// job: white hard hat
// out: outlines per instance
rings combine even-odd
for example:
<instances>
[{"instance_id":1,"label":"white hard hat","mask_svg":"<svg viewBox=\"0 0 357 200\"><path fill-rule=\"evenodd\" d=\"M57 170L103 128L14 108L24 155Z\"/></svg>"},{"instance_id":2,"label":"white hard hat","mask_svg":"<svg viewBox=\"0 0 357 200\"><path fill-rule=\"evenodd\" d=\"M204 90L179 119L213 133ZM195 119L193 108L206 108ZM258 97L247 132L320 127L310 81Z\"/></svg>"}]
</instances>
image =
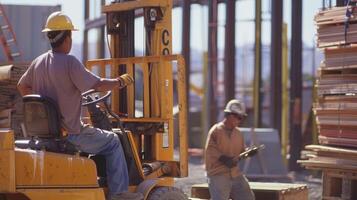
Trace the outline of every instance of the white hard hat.
<instances>
[{"instance_id":1,"label":"white hard hat","mask_svg":"<svg viewBox=\"0 0 357 200\"><path fill-rule=\"evenodd\" d=\"M227 104L224 111L226 113L230 113L239 115L243 116L247 116L246 111L245 105L242 101L235 99L231 100L227 103Z\"/></svg>"}]
</instances>

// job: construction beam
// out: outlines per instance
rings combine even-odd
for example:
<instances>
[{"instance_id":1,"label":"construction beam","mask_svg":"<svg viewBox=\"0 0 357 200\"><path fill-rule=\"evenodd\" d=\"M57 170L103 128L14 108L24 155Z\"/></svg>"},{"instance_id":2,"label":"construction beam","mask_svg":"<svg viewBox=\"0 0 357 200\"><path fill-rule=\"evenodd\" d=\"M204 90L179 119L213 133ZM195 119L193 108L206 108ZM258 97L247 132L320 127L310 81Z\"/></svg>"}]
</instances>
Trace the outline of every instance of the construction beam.
<instances>
[{"instance_id":1,"label":"construction beam","mask_svg":"<svg viewBox=\"0 0 357 200\"><path fill-rule=\"evenodd\" d=\"M282 109L281 111L282 103L282 32L283 4L283 0L276 0L272 2L272 9L271 16L272 14L271 25L271 82L270 87L271 85L270 112L271 126L278 131L278 132L281 137L281 121Z\"/></svg>"},{"instance_id":2,"label":"construction beam","mask_svg":"<svg viewBox=\"0 0 357 200\"><path fill-rule=\"evenodd\" d=\"M297 171L301 169L300 165L296 162L300 158L300 154L302 147L302 49L302 1L292 1L292 15L291 48L291 62L290 79L291 83L290 90L290 126L290 150L289 169L292 171Z\"/></svg>"},{"instance_id":3,"label":"construction beam","mask_svg":"<svg viewBox=\"0 0 357 200\"><path fill-rule=\"evenodd\" d=\"M97 44L98 52L97 56L100 58L104 58L105 56L105 45L106 47L105 38L106 38L105 31L105 24L103 24L103 25L99 27L99 37L97 39ZM105 4L105 0L101 0L101 5L104 5Z\"/></svg>"},{"instance_id":4,"label":"construction beam","mask_svg":"<svg viewBox=\"0 0 357 200\"><path fill-rule=\"evenodd\" d=\"M191 59L190 54L191 53L190 44L191 22L190 24L191 10L191 5L190 1L182 1L182 11L183 9L182 16L182 54L185 60L186 74L186 100L187 110L189 114L190 103L189 98L190 100L190 74L191 70L190 63ZM187 123L185 124L189 124L190 120L189 119L190 115L187 115Z\"/></svg>"},{"instance_id":5,"label":"construction beam","mask_svg":"<svg viewBox=\"0 0 357 200\"><path fill-rule=\"evenodd\" d=\"M261 73L262 75L261 64L262 57L261 54L262 50L261 49L261 33L262 19L261 14L262 8L262 4L261 0L255 0L255 46L254 50L255 54L254 67L254 93L253 100L254 106L253 104L254 112L254 127L256 128L261 127L261 112L262 114L261 91L262 82Z\"/></svg>"},{"instance_id":6,"label":"construction beam","mask_svg":"<svg viewBox=\"0 0 357 200\"><path fill-rule=\"evenodd\" d=\"M122 28L127 31L123 32L125 33L122 32L110 35L113 40L112 43L114 44L113 49L114 54L112 56L115 58L122 58L133 57L135 56L134 37L134 26L135 14L133 10L129 10L131 11L123 11L119 13L118 13L120 21L121 26L126 26ZM127 98L126 93L127 88L124 88L120 89L121 94L119 98L119 102L115 102L119 105L119 111L124 113L128 113L128 103L130 103L134 104L134 102L128 102ZM120 67L118 70L118 74L122 74L127 73L127 69L124 67Z\"/></svg>"},{"instance_id":7,"label":"construction beam","mask_svg":"<svg viewBox=\"0 0 357 200\"><path fill-rule=\"evenodd\" d=\"M209 0L208 9L209 22L208 25L208 63L207 78L206 93L206 97L205 108L208 113L206 116L207 117L205 131L207 134L209 127L216 123L217 116L217 112L216 91L215 87L217 86L217 27L218 5L218 0Z\"/></svg>"},{"instance_id":8,"label":"construction beam","mask_svg":"<svg viewBox=\"0 0 357 200\"><path fill-rule=\"evenodd\" d=\"M224 69L224 73L225 103L226 103L230 100L235 98L235 63L235 55L236 51L235 46L235 25L236 19L235 21L236 8L235 4L236 2L231 0L227 0L226 3L226 13L225 36L225 49L224 64L225 62Z\"/></svg>"},{"instance_id":9,"label":"construction beam","mask_svg":"<svg viewBox=\"0 0 357 200\"><path fill-rule=\"evenodd\" d=\"M85 63L88 59L88 29L84 29L83 36L83 45L82 58L82 62ZM85 4L84 11L84 19L85 21L89 19L89 0L84 0L84 6Z\"/></svg>"}]
</instances>

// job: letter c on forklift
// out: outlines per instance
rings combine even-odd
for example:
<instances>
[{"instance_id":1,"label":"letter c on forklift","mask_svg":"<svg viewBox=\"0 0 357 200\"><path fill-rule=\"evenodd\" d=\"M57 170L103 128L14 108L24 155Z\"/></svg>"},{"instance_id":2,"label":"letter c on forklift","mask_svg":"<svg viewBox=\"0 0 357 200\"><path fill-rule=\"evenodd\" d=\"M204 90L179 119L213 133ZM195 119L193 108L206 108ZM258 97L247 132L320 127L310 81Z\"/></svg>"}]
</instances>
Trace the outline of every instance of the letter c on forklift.
<instances>
[{"instance_id":1,"label":"letter c on forklift","mask_svg":"<svg viewBox=\"0 0 357 200\"><path fill-rule=\"evenodd\" d=\"M164 31L163 29L162 36L162 42L164 46L168 46L170 42L168 35L169 37L169 31L165 29ZM162 54L165 55L169 55L170 53L169 49L170 48L166 47L162 50Z\"/></svg>"},{"instance_id":2,"label":"letter c on forklift","mask_svg":"<svg viewBox=\"0 0 357 200\"><path fill-rule=\"evenodd\" d=\"M163 29L162 36L162 42L165 46L169 45L169 39L166 37L169 36L169 31L165 29L164 31Z\"/></svg>"}]
</instances>

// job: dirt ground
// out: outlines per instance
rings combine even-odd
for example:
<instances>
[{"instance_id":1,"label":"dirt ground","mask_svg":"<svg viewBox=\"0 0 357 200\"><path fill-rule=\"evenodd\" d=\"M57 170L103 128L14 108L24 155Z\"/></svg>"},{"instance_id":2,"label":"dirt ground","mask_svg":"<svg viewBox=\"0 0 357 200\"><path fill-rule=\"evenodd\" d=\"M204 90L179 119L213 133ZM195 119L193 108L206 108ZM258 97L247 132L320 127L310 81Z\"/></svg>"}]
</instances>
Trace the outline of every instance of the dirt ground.
<instances>
[{"instance_id":1,"label":"dirt ground","mask_svg":"<svg viewBox=\"0 0 357 200\"><path fill-rule=\"evenodd\" d=\"M207 181L204 168L203 161L201 156L190 156L189 161L189 177L177 179L175 182L175 186L181 189L190 197L190 190L192 185L200 183L206 183ZM307 170L299 173L290 173L289 176L291 177L292 183L306 184L308 186L309 194L309 200L317 200L321 199L321 195L322 191L321 186L321 176L318 172L308 171Z\"/></svg>"}]
</instances>

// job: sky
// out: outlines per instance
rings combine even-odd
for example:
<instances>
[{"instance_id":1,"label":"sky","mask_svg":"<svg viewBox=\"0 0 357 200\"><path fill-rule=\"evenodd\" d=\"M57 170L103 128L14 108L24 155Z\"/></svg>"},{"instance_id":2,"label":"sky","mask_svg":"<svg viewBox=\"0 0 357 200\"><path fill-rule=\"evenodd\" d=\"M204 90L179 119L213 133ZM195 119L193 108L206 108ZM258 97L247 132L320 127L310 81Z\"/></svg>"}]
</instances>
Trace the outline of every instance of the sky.
<instances>
[{"instance_id":1,"label":"sky","mask_svg":"<svg viewBox=\"0 0 357 200\"><path fill-rule=\"evenodd\" d=\"M237 1L236 18L236 44L237 46L241 45L254 43L254 24L252 21L254 18L254 0L242 0ZM84 22L83 18L84 14L84 0L18 0L2 0L1 3L6 4L39 5L61 5L64 13L70 16L74 24L82 31L84 27ZM191 28L192 32L191 35L192 41L190 46L194 49L198 49L207 50L207 34L208 26L206 20L208 16L208 8L202 6L193 4L191 8L191 13L192 19ZM303 40L305 44L312 46L316 31L314 25L313 18L318 9L322 7L322 0L303 0ZM223 48L224 44L225 6L220 4L219 8L218 25L218 47ZM263 6L263 26L262 24L263 33L270 31L270 0L262 0ZM176 53L181 49L181 40L175 38L181 38L181 23L177 23L173 25L173 48ZM291 0L284 0L284 21L289 24L291 20ZM83 39L83 33L81 31L73 33L73 39L75 43L82 43ZM176 8L173 12L173 21L181 20L182 11ZM263 34L262 36L263 44L270 44L270 34ZM137 44L143 44L143 35L138 33L135 39L138 40ZM142 20L138 20L136 23L137 27L142 26ZM291 34L289 27L288 35L289 39Z\"/></svg>"}]
</instances>

